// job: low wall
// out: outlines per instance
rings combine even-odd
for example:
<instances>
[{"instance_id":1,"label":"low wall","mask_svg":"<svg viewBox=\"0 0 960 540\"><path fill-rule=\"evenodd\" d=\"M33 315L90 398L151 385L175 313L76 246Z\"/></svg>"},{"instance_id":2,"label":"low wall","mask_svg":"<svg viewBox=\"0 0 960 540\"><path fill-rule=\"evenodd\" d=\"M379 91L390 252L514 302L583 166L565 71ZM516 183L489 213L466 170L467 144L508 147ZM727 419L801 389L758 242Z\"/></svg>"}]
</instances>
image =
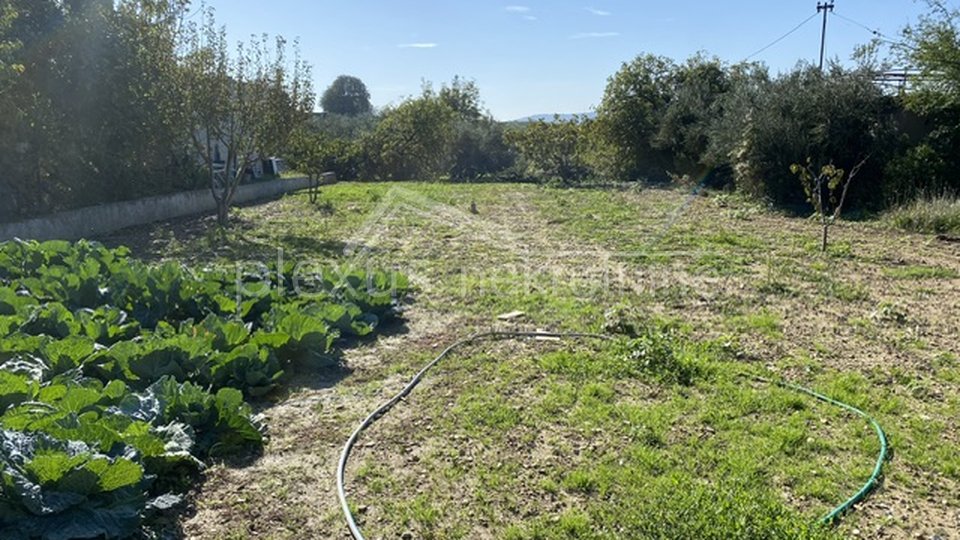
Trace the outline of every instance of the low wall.
<instances>
[{"instance_id":1,"label":"low wall","mask_svg":"<svg viewBox=\"0 0 960 540\"><path fill-rule=\"evenodd\" d=\"M0 241L16 238L41 240L58 239L76 239L105 234L128 227L169 219L216 211L216 205L209 189L205 189L87 207L18 222L0 223ZM253 183L240 186L235 194L234 203L240 203L263 199L306 188L310 185L308 178L293 178Z\"/></svg>"}]
</instances>

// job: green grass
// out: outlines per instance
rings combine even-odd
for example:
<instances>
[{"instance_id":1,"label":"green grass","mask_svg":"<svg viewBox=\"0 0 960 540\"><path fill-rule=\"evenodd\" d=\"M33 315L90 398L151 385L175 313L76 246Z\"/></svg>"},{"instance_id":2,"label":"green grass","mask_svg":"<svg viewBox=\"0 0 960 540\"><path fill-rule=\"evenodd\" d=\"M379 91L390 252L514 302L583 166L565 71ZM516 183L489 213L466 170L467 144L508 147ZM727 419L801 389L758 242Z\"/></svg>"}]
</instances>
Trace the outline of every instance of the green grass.
<instances>
[{"instance_id":1,"label":"green grass","mask_svg":"<svg viewBox=\"0 0 960 540\"><path fill-rule=\"evenodd\" d=\"M888 212L884 217L884 221L897 228L912 232L946 234L960 234L960 199L953 197L937 197L933 198L920 199Z\"/></svg>"},{"instance_id":2,"label":"green grass","mask_svg":"<svg viewBox=\"0 0 960 540\"><path fill-rule=\"evenodd\" d=\"M734 329L741 332L748 331L756 332L769 338L774 339L782 338L781 320L778 316L766 310L761 310L758 312L732 318L730 322Z\"/></svg>"},{"instance_id":3,"label":"green grass","mask_svg":"<svg viewBox=\"0 0 960 540\"><path fill-rule=\"evenodd\" d=\"M852 512L837 530L817 528L817 519L858 489L869 475L879 447L871 428L858 418L800 394L754 381L749 375L783 376L873 413L888 433L896 457L885 469L900 500L935 495L960 506L960 448L954 437L960 412L960 366L948 319L917 330L918 321L933 319L924 306L955 303L947 254L927 246L922 258L942 264L889 267L889 256L901 248L894 234L881 227L835 226L829 256L819 254L817 224L751 207L749 215L733 215L730 202L699 197L687 206L684 192L549 188L511 184L343 183L322 188L322 205L310 205L303 195L288 196L266 208L245 207L227 245L177 236L178 255L219 251L219 258L275 257L278 244L288 256L343 260L343 247L396 187L466 213L474 202L479 212L466 228L423 212L397 212L377 229L384 235L369 246L371 262L409 269L420 289L410 315L430 330L387 349L382 367L365 368L337 388L345 396L365 396L373 405L455 338L492 326L588 331L616 327L631 334L610 343L498 343L468 348L445 360L379 429L378 437L395 444L389 453L357 457L360 468L350 482L353 502L381 508L377 520L362 524L368 537L392 537L408 529L418 538L602 539L627 538L837 538L880 526L869 513ZM626 277L599 288L585 273L600 264L590 250L612 254ZM513 239L481 228L490 222L514 230L529 252L518 251ZM398 465L409 445L421 449L416 466ZM327 421L349 422L329 406L314 412ZM526 314L515 322L496 321L496 315L518 309ZM563 250L585 256L548 256Z\"/></svg>"},{"instance_id":4,"label":"green grass","mask_svg":"<svg viewBox=\"0 0 960 540\"><path fill-rule=\"evenodd\" d=\"M834 538L834 532L814 527L815 520L857 488L868 476L877 445L859 421L797 393L749 381L750 368L733 360L737 352L723 342L698 342L668 323L647 323L639 338L624 338L613 343L559 348L533 357L473 354L443 369L433 388L443 391L469 374L470 383L462 386L452 408L427 391L418 398L424 414L442 419L442 437L485 449L457 477L431 480L434 504L446 506L444 494L468 477L487 479L467 507L487 508L506 494L530 489L578 501L575 508L537 509L530 518L511 519L503 538L722 538L764 536L782 538ZM507 455L497 448L529 448L545 436L569 442L551 446L555 457L544 480L529 476L527 451ZM438 537L453 538L458 511L451 509L446 523L429 530ZM781 495L785 490L811 501L803 510L795 508ZM508 496L506 504L523 516L531 503Z\"/></svg>"},{"instance_id":5,"label":"green grass","mask_svg":"<svg viewBox=\"0 0 960 540\"><path fill-rule=\"evenodd\" d=\"M894 279L912 280L933 279L955 279L960 277L960 273L956 270L939 266L910 265L901 267L887 268L883 270L883 274Z\"/></svg>"}]
</instances>

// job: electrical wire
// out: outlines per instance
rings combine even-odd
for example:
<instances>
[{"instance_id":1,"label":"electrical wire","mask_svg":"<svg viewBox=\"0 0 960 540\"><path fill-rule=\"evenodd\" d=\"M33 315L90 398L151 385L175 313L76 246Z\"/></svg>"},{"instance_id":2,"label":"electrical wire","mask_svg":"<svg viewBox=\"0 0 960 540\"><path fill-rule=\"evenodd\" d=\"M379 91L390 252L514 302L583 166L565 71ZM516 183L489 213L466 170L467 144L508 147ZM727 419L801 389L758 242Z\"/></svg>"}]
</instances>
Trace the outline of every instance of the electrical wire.
<instances>
[{"instance_id":1,"label":"electrical wire","mask_svg":"<svg viewBox=\"0 0 960 540\"><path fill-rule=\"evenodd\" d=\"M903 41L898 40L885 34L878 29L874 29L862 23L833 10L832 14L849 23L857 26L869 32L883 42L892 45L914 52L918 51L917 46L911 44ZM960 62L947 59L943 59L942 63L951 66L955 68L960 67Z\"/></svg>"},{"instance_id":2,"label":"electrical wire","mask_svg":"<svg viewBox=\"0 0 960 540\"><path fill-rule=\"evenodd\" d=\"M765 51L791 35L802 27L819 14L815 13L800 23L792 29L772 42L760 49L749 55L743 59L744 62Z\"/></svg>"},{"instance_id":3,"label":"electrical wire","mask_svg":"<svg viewBox=\"0 0 960 540\"><path fill-rule=\"evenodd\" d=\"M421 369L401 391L370 414L357 426L343 447L336 472L337 493L345 519L352 537L356 540L366 540L356 522L346 496L345 481L345 471L352 450L362 432L385 414L409 394L418 385L429 370L456 349L473 342L483 340L511 339L529 337L533 338L590 339L613 340L611 336L603 334L568 332L556 332L490 331L478 333L455 342L447 347L435 358ZM866 483L852 496L822 517L819 522L825 525L832 525L846 512L863 499L880 484L883 464L888 459L888 443L884 431L876 420L860 409L807 388L784 381L773 381L754 375L755 380L776 385L805 394L853 413L867 420L876 432L881 447L872 474Z\"/></svg>"},{"instance_id":4,"label":"electrical wire","mask_svg":"<svg viewBox=\"0 0 960 540\"><path fill-rule=\"evenodd\" d=\"M879 30L873 28L835 11L833 11L832 14L845 21L861 28L865 30L881 40L887 43L913 49L910 45L897 40L885 34Z\"/></svg>"},{"instance_id":5,"label":"electrical wire","mask_svg":"<svg viewBox=\"0 0 960 540\"><path fill-rule=\"evenodd\" d=\"M845 16L833 10L832 14L836 16L865 30L878 37L886 37L878 30L870 27L851 18Z\"/></svg>"}]
</instances>

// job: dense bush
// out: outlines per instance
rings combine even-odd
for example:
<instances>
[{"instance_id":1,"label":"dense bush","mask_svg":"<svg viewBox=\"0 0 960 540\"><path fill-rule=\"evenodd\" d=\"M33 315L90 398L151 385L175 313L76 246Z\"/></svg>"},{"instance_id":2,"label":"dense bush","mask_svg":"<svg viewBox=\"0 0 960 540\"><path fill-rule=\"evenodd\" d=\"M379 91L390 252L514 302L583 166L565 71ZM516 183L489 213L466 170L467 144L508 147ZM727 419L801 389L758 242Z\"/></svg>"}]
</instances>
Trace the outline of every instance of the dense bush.
<instances>
[{"instance_id":1,"label":"dense bush","mask_svg":"<svg viewBox=\"0 0 960 540\"><path fill-rule=\"evenodd\" d=\"M851 185L849 200L852 206L883 203L883 168L896 142L897 129L893 119L897 108L893 98L886 95L872 82L870 73L844 70L833 65L825 74L810 65L772 80L756 77L744 79L745 88L734 91L724 105L724 113L714 131L727 130L723 142L718 141L712 150L717 157L727 156L737 187L752 195L767 198L779 204L802 204L808 199L802 187L790 170L791 163L805 163L808 159L817 167L829 164L848 170L866 158L867 162L856 181Z\"/></svg>"},{"instance_id":2,"label":"dense bush","mask_svg":"<svg viewBox=\"0 0 960 540\"><path fill-rule=\"evenodd\" d=\"M132 2L60 2L53 0L13 0L4 3L4 13L11 15L0 28L0 38L6 53L0 60L0 73L4 73L0 114L0 146L6 149L0 156L0 221L67 208L200 186L197 162L187 157L188 132L184 129L173 68L176 64L177 16L184 2L154 3L141 9Z\"/></svg>"},{"instance_id":3,"label":"dense bush","mask_svg":"<svg viewBox=\"0 0 960 540\"><path fill-rule=\"evenodd\" d=\"M374 130L380 117L374 113L351 116L323 112L313 114L307 124L309 129L332 139L340 139L355 140Z\"/></svg>"},{"instance_id":4,"label":"dense bush","mask_svg":"<svg viewBox=\"0 0 960 540\"><path fill-rule=\"evenodd\" d=\"M895 100L874 85L869 72L830 67L826 73L805 65L772 80L762 66L747 64L728 67L716 60L695 56L680 66L665 58L646 55L626 64L610 80L597 116L595 164L604 172L622 180L657 180L684 175L696 178L726 176L745 192L783 204L803 203L806 199L803 189L790 172L790 164L807 161L849 168L869 156L860 180L850 189L853 204L880 203L884 167L898 139L893 116L898 109Z\"/></svg>"},{"instance_id":5,"label":"dense bush","mask_svg":"<svg viewBox=\"0 0 960 540\"><path fill-rule=\"evenodd\" d=\"M373 134L365 140L369 160L375 175L380 178L395 180L424 179L437 179L449 170L456 112L446 103L438 99L432 91L426 89L422 96L406 100L395 108L385 111Z\"/></svg>"},{"instance_id":6,"label":"dense bush","mask_svg":"<svg viewBox=\"0 0 960 540\"><path fill-rule=\"evenodd\" d=\"M504 129L501 124L488 117L482 117L474 120L461 120L456 123L454 137L451 148L452 156L449 177L454 180L473 180L496 175L512 167L516 160L515 152L506 142Z\"/></svg>"},{"instance_id":7,"label":"dense bush","mask_svg":"<svg viewBox=\"0 0 960 540\"><path fill-rule=\"evenodd\" d=\"M311 122L295 138L286 155L291 164L301 172L313 175L329 171L337 173L339 179L373 178L390 180L441 179L468 181L497 175L513 166L516 156L505 140L503 126L483 111L478 89L474 82L458 78L436 91L427 83L419 96L408 98L395 107L388 108L375 115L348 116L333 114L315 115Z\"/></svg>"},{"instance_id":8,"label":"dense bush","mask_svg":"<svg viewBox=\"0 0 960 540\"><path fill-rule=\"evenodd\" d=\"M676 66L670 59L651 55L645 55L623 65L619 71L609 79L601 104L598 108L596 121L597 153L594 159L603 175L619 180L663 179L672 158L654 144L660 125L660 120L664 115L673 96Z\"/></svg>"},{"instance_id":9,"label":"dense bush","mask_svg":"<svg viewBox=\"0 0 960 540\"><path fill-rule=\"evenodd\" d=\"M6 150L0 154L0 220L4 221L71 208L209 186L223 224L237 185L259 158L275 155L295 125L314 107L307 66L297 58L288 66L282 38L271 51L264 36L228 54L226 32L213 21L212 12L200 8L205 17L189 21L190 0L147 1L143 0L7 0L0 7L0 144Z\"/></svg>"},{"instance_id":10,"label":"dense bush","mask_svg":"<svg viewBox=\"0 0 960 540\"><path fill-rule=\"evenodd\" d=\"M917 196L926 197L960 192L960 122L960 8L943 3L930 1L930 14L922 16L916 24L904 29L902 42L895 46L902 64L917 67L919 74L903 97L907 109L921 119L926 129L919 141L912 141L891 164L890 175L901 180L900 185L905 189L901 201Z\"/></svg>"},{"instance_id":11,"label":"dense bush","mask_svg":"<svg viewBox=\"0 0 960 540\"><path fill-rule=\"evenodd\" d=\"M292 136L285 155L288 164L301 173L305 174L314 179L318 178L322 173L329 172L335 173L338 180L355 180L359 178L365 165L363 147L359 141L345 138L332 138L319 131L309 128L300 130Z\"/></svg>"},{"instance_id":12,"label":"dense bush","mask_svg":"<svg viewBox=\"0 0 960 540\"><path fill-rule=\"evenodd\" d=\"M588 141L592 126L589 120L581 118L568 120L555 119L549 122L541 120L514 127L507 134L507 139L520 157L519 163L524 174L543 181L557 181L568 183L585 179L592 173L587 163Z\"/></svg>"}]
</instances>

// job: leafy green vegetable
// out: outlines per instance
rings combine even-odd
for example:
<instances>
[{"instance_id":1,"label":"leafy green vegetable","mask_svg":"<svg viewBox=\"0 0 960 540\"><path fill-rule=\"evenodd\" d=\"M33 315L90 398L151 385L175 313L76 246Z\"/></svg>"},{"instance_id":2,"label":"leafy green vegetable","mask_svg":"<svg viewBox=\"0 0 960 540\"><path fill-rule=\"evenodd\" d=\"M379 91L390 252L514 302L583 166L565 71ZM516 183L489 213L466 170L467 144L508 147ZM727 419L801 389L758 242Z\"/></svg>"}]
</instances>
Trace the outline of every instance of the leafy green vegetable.
<instances>
[{"instance_id":1,"label":"leafy green vegetable","mask_svg":"<svg viewBox=\"0 0 960 540\"><path fill-rule=\"evenodd\" d=\"M48 367L47 377L61 374L71 370L79 368L84 360L93 354L96 348L94 341L85 336L69 336L64 339L46 342L41 348L40 352Z\"/></svg>"},{"instance_id":2,"label":"leafy green vegetable","mask_svg":"<svg viewBox=\"0 0 960 540\"><path fill-rule=\"evenodd\" d=\"M4 370L0 370L0 414L7 410L10 406L34 399L38 393L39 387L38 383L26 376L12 373Z\"/></svg>"},{"instance_id":3,"label":"leafy green vegetable","mask_svg":"<svg viewBox=\"0 0 960 540\"><path fill-rule=\"evenodd\" d=\"M8 287L0 287L0 315L15 315L22 314L28 306L34 305L38 302L31 297L19 294L14 290Z\"/></svg>"},{"instance_id":4,"label":"leafy green vegetable","mask_svg":"<svg viewBox=\"0 0 960 540\"><path fill-rule=\"evenodd\" d=\"M140 334L140 326L138 322L130 319L126 312L117 308L106 306L95 309L81 309L75 313L75 318L82 328L83 333L98 343L105 345L110 345L119 341L132 339Z\"/></svg>"},{"instance_id":5,"label":"leafy green vegetable","mask_svg":"<svg viewBox=\"0 0 960 540\"><path fill-rule=\"evenodd\" d=\"M170 377L163 377L148 389L149 399L140 401L141 406L148 405L150 409L134 410L140 414L148 414L152 407L152 400L156 400L156 419L162 423L180 422L191 427L195 431L196 451L199 456L225 455L252 446L259 446L263 440L263 436L249 406L244 402L242 391L230 388L222 388L215 395L190 382L180 383Z\"/></svg>"},{"instance_id":6,"label":"leafy green vegetable","mask_svg":"<svg viewBox=\"0 0 960 540\"><path fill-rule=\"evenodd\" d=\"M0 494L0 535L4 538L41 538L47 540L100 537L119 538L133 535L139 525L141 509L146 506L145 476L142 467L127 456L111 457L97 453L82 443L61 441L45 435L31 435L0 429Z\"/></svg>"},{"instance_id":7,"label":"leafy green vegetable","mask_svg":"<svg viewBox=\"0 0 960 540\"><path fill-rule=\"evenodd\" d=\"M19 331L32 335L47 335L57 338L64 338L79 332L79 325L72 314L62 303L52 302L41 306L35 306L28 310L28 316Z\"/></svg>"},{"instance_id":8,"label":"leafy green vegetable","mask_svg":"<svg viewBox=\"0 0 960 540\"><path fill-rule=\"evenodd\" d=\"M410 290L405 278L395 273L348 269L316 268L305 279L313 284L310 296L300 295L290 263L280 271L271 265L238 277L232 269L214 268L195 271L175 262L153 265L130 259L126 248L110 249L93 242L12 242L0 243L0 499L0 538L118 538L131 536L148 513L173 508L203 465L201 459L260 448L264 439L260 423L245 399L261 398L277 390L291 368L321 368L337 361L333 345L338 336L366 336L395 314L398 301ZM282 277L280 287L264 285L266 277Z\"/></svg>"},{"instance_id":9,"label":"leafy green vegetable","mask_svg":"<svg viewBox=\"0 0 960 540\"><path fill-rule=\"evenodd\" d=\"M220 388L225 387L242 388L247 395L253 397L264 396L279 387L279 381L284 376L284 371L276 357L269 349L260 347L257 343L250 343L226 353L221 353L214 357L211 370L211 379L215 387Z\"/></svg>"}]
</instances>

